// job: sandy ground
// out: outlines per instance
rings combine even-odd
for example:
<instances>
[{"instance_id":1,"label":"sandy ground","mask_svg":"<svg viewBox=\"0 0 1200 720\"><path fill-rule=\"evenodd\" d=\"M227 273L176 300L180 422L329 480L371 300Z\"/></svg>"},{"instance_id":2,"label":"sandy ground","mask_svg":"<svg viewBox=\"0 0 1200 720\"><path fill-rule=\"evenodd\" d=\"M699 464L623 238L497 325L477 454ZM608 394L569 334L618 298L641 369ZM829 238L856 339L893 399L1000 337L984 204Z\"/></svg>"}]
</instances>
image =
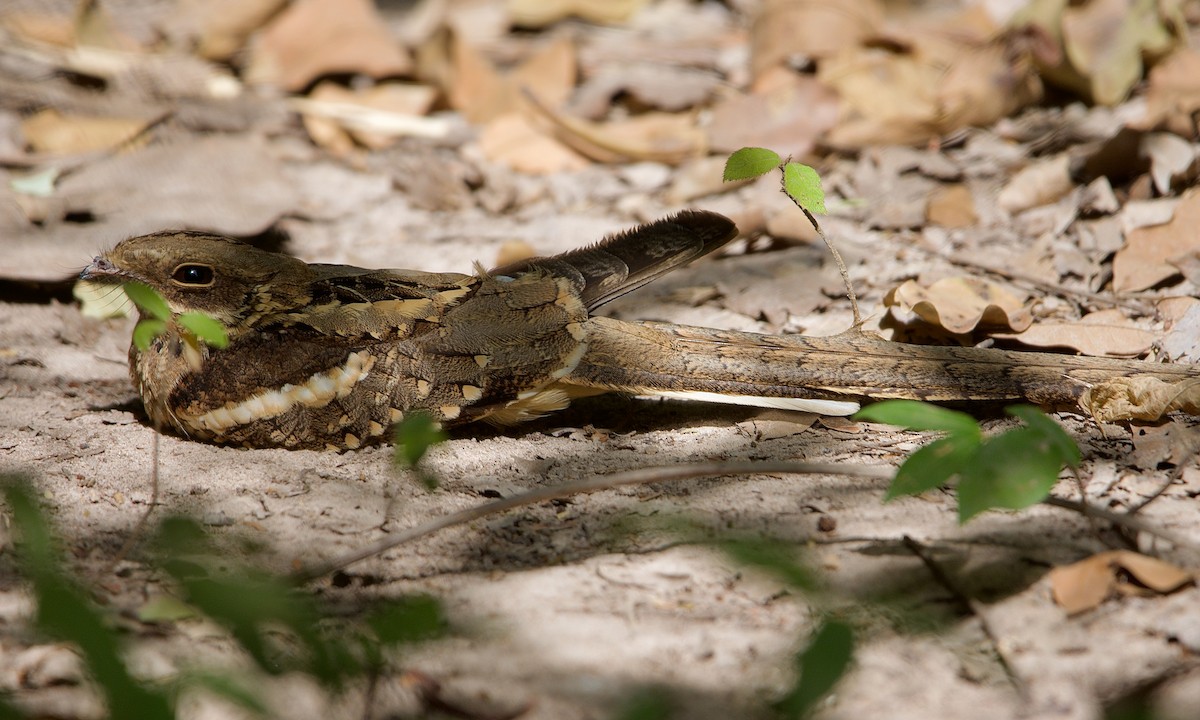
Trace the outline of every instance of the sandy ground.
<instances>
[{"instance_id":1,"label":"sandy ground","mask_svg":"<svg viewBox=\"0 0 1200 720\"><path fill-rule=\"evenodd\" d=\"M382 681L367 715L362 687L331 698L302 676L261 680L277 718L406 717L422 710L399 668L417 669L442 683L447 698L484 716L563 720L610 717L639 687L666 688L681 719L764 718L793 680L792 660L821 608L851 620L860 634L853 669L818 713L824 720L1002 718L1094 720L1116 699L1148 693L1164 720L1200 718L1200 590L1190 585L1169 595L1131 592L1071 618L1051 599L1046 572L1099 551L1132 546L1194 569L1196 553L1049 507L989 513L959 527L952 495L943 491L884 504L885 482L822 476L748 475L626 488L523 508L439 533L314 583L314 592L351 615L367 599L423 592L442 598L451 617L451 637L413 648ZM532 489L630 469L697 461L794 460L895 465L928 438L882 426L784 420L752 411L604 396L514 431L464 428L427 459L441 485L433 491L393 466L386 446L341 454L219 448L166 437L161 440L159 513L198 517L236 554L282 571L330 558L431 518ZM304 260L465 272L476 259L490 266L505 243L519 238L544 255L591 242L611 231L678 210L666 190L681 170L653 163L604 166L546 178L522 177L483 159L470 136L452 147L415 143L356 162L338 162L312 146L276 101L239 131L271 161L257 175L221 174L221 155L143 182L95 227L71 222L41 228L7 218L6 268L36 268L34 280L68 279L97 252L156 219L154 190L208 171L236 191L201 208L213 224L240 222L238 198L292 192L270 237ZM127 375L125 359L132 321L84 319L59 286L4 280L0 304L0 471L30 476L64 539L70 564L114 613L139 676L159 680L193 665L246 668L227 636L200 620L150 625L135 620L136 609L168 588L134 553L111 573L104 570L151 500L152 435ZM851 314L823 248L793 241L763 253L707 259L606 308L615 315L742 329L832 334L849 326ZM982 261L1013 256L1058 223L1054 207L1016 223L982 206L978 226L959 232L873 229L866 209L886 205L889 184L912 166L867 153L829 166L830 183L864 203L837 207L826 225L847 257L866 312L878 319L884 293L905 279L980 273L946 261L944 249ZM1169 457L1196 428L1181 418L1161 427L1098 426L1072 414L1058 416L1085 452L1080 474L1088 502L1120 512L1175 479L1138 517L1200 546L1200 472L1188 457ZM31 600L11 561L12 539L0 525L0 688L44 717L97 717L101 712L70 649L47 643L30 631ZM812 598L734 562L704 541L746 535L787 540L816 570L825 590ZM784 204L771 180L688 203L742 218ZM186 717L223 720L244 714L209 697L184 701ZM969 177L994 191L1010 168L1001 165ZM854 185L864 168L884 178L870 192ZM425 196L397 181L423 171ZM976 146L975 167L986 165L994 141ZM1075 481L1064 480L1055 493L1076 497ZM1146 295L1193 294L1186 285ZM984 426L1001 429L1010 422L991 416ZM1052 297L1042 308L1068 306Z\"/></svg>"}]
</instances>

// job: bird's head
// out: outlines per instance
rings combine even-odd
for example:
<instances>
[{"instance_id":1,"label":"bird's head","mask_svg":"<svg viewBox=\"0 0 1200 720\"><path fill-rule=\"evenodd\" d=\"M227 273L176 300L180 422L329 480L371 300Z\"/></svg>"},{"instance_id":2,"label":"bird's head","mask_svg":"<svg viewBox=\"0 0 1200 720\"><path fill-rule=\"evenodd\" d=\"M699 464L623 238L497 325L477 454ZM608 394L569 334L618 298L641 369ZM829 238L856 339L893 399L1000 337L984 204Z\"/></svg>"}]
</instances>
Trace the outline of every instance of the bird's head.
<instances>
[{"instance_id":1,"label":"bird's head","mask_svg":"<svg viewBox=\"0 0 1200 720\"><path fill-rule=\"evenodd\" d=\"M213 317L234 332L251 326L264 315L302 306L308 301L312 272L304 262L286 255L265 251L232 239L208 234L188 232L165 232L131 238L119 243L111 250L95 258L81 273L80 278L94 282L117 284L135 280L152 288L165 300L173 314L200 312Z\"/></svg>"}]
</instances>

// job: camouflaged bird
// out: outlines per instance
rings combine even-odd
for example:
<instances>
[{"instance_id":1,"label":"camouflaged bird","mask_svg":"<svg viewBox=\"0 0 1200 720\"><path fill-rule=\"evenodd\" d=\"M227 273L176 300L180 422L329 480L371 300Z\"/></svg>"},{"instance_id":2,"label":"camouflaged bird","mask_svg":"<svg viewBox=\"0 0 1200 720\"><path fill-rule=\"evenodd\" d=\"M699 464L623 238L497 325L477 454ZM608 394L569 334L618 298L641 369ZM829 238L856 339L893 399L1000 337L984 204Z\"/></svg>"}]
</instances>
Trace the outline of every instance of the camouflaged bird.
<instances>
[{"instance_id":1,"label":"camouflaged bird","mask_svg":"<svg viewBox=\"0 0 1200 720\"><path fill-rule=\"evenodd\" d=\"M733 222L715 213L689 211L609 237L594 246L472 274L434 273L307 263L218 236L194 233L163 233L127 239L89 264L80 277L102 283L142 282L160 292L174 314L202 311L223 323L231 341L226 349L212 349L173 323L144 352L130 346L131 375L152 421L190 438L255 447L350 449L389 438L389 427L414 410L425 411L447 426L481 420L501 425L515 424L565 407L575 398L609 391L807 410L840 416L856 411L862 398L908 398L941 401L1030 401L1049 406L1080 406L1097 416L1159 415L1175 408L1197 413L1195 368L1037 353L900 345L854 331L830 338L772 336L651 322L625 322L590 314L601 305L724 245L738 234ZM1151 410L1138 406L1137 390L1111 384L1141 377L1179 391Z\"/></svg>"}]
</instances>

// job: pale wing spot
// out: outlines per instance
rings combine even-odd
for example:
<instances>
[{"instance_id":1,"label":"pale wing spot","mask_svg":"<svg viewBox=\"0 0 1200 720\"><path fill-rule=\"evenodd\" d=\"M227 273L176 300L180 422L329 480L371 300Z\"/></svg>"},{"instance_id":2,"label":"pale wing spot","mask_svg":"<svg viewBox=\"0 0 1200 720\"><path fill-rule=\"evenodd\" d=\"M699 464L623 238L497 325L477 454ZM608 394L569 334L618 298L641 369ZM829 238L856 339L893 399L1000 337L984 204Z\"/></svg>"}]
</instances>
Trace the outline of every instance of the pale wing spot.
<instances>
[{"instance_id":1,"label":"pale wing spot","mask_svg":"<svg viewBox=\"0 0 1200 720\"><path fill-rule=\"evenodd\" d=\"M461 413L461 407L457 406L442 406L440 409L444 419L450 420L457 419Z\"/></svg>"},{"instance_id":2,"label":"pale wing spot","mask_svg":"<svg viewBox=\"0 0 1200 720\"><path fill-rule=\"evenodd\" d=\"M347 448L352 449L357 449L361 444L360 439L355 435L351 433L347 433L344 438L344 441Z\"/></svg>"},{"instance_id":3,"label":"pale wing spot","mask_svg":"<svg viewBox=\"0 0 1200 720\"><path fill-rule=\"evenodd\" d=\"M389 418L390 422L394 423L398 423L404 419L404 412L397 408L390 408Z\"/></svg>"},{"instance_id":4,"label":"pale wing spot","mask_svg":"<svg viewBox=\"0 0 1200 720\"><path fill-rule=\"evenodd\" d=\"M566 325L566 329L573 339L582 342L587 339L587 334L582 324L578 322L573 322Z\"/></svg>"},{"instance_id":5,"label":"pale wing spot","mask_svg":"<svg viewBox=\"0 0 1200 720\"><path fill-rule=\"evenodd\" d=\"M346 362L338 368L315 374L302 384L296 385L287 384L278 389L261 392L241 402L228 403L224 406L193 417L182 417L183 422L195 429L208 430L219 433L233 427L280 415L297 406L310 407L323 407L336 397L344 397L353 391L355 385L369 373L376 360L367 350L349 354Z\"/></svg>"},{"instance_id":6,"label":"pale wing spot","mask_svg":"<svg viewBox=\"0 0 1200 720\"><path fill-rule=\"evenodd\" d=\"M550 377L555 380L560 379L566 376L576 368L588 349L588 343L580 342L577 346L567 357L563 366L553 372Z\"/></svg>"},{"instance_id":7,"label":"pale wing spot","mask_svg":"<svg viewBox=\"0 0 1200 720\"><path fill-rule=\"evenodd\" d=\"M480 400L483 394L481 388L470 385L466 385L462 386L463 397L470 402L474 402Z\"/></svg>"},{"instance_id":8,"label":"pale wing spot","mask_svg":"<svg viewBox=\"0 0 1200 720\"><path fill-rule=\"evenodd\" d=\"M351 424L351 419L347 414L343 414L339 419L338 423L339 422L341 426L345 426Z\"/></svg>"},{"instance_id":9,"label":"pale wing spot","mask_svg":"<svg viewBox=\"0 0 1200 720\"><path fill-rule=\"evenodd\" d=\"M474 358L475 362L479 365L480 368L486 368L491 358L487 355L480 354L482 355L475 355Z\"/></svg>"},{"instance_id":10,"label":"pale wing spot","mask_svg":"<svg viewBox=\"0 0 1200 720\"><path fill-rule=\"evenodd\" d=\"M325 450L331 452L340 452L343 448L331 443L326 443Z\"/></svg>"},{"instance_id":11,"label":"pale wing spot","mask_svg":"<svg viewBox=\"0 0 1200 720\"><path fill-rule=\"evenodd\" d=\"M372 436L379 436L383 434L386 428L382 424L375 421L370 421L368 427L368 433Z\"/></svg>"},{"instance_id":12,"label":"pale wing spot","mask_svg":"<svg viewBox=\"0 0 1200 720\"><path fill-rule=\"evenodd\" d=\"M422 399L428 397L431 391L431 384L425 380L418 380L416 384L417 393L417 397Z\"/></svg>"}]
</instances>

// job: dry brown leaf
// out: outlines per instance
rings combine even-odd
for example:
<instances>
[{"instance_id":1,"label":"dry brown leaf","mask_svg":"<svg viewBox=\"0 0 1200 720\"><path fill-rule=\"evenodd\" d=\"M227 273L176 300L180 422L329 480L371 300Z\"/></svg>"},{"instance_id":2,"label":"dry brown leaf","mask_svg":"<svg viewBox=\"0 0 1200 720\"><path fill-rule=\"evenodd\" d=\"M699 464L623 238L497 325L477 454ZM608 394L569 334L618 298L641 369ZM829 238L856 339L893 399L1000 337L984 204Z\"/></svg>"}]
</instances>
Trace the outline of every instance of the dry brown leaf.
<instances>
[{"instance_id":1,"label":"dry brown leaf","mask_svg":"<svg viewBox=\"0 0 1200 720\"><path fill-rule=\"evenodd\" d=\"M952 56L945 60L948 68L936 87L937 125L942 133L948 133L968 126L988 126L1039 100L1043 93L1042 85L1029 55L1017 47L1006 36L994 42L978 45L962 43L952 46Z\"/></svg>"},{"instance_id":2,"label":"dry brown leaf","mask_svg":"<svg viewBox=\"0 0 1200 720\"><path fill-rule=\"evenodd\" d=\"M1022 169L1010 178L997 197L997 205L1011 213L1016 213L1053 202L1063 197L1077 185L1071 177L1070 158L1066 152L1053 157L1036 161Z\"/></svg>"},{"instance_id":3,"label":"dry brown leaf","mask_svg":"<svg viewBox=\"0 0 1200 720\"><path fill-rule=\"evenodd\" d=\"M803 156L811 152L814 146L837 122L839 114L837 95L826 86L810 76L797 74L781 68L777 70L779 79L770 88L746 95L732 95L719 102L713 109L707 130L710 146L717 152L728 153L747 146L771 148L783 155Z\"/></svg>"},{"instance_id":4,"label":"dry brown leaf","mask_svg":"<svg viewBox=\"0 0 1200 720\"><path fill-rule=\"evenodd\" d=\"M67 15L47 15L32 13L15 12L4 16L0 21L0 26L22 38L61 47L73 47L75 43L75 32L73 20Z\"/></svg>"},{"instance_id":5,"label":"dry brown leaf","mask_svg":"<svg viewBox=\"0 0 1200 720\"><path fill-rule=\"evenodd\" d=\"M470 122L481 124L522 109L526 105L525 92L551 107L559 107L569 96L575 84L577 69L576 52L573 44L568 38L559 38L542 48L508 74L501 73L476 49L453 33L449 38L452 67L447 93L451 106L461 111Z\"/></svg>"},{"instance_id":6,"label":"dry brown leaf","mask_svg":"<svg viewBox=\"0 0 1200 720\"><path fill-rule=\"evenodd\" d=\"M273 19L253 44L246 76L251 83L275 84L293 92L302 89L321 76L338 73L358 73L377 78L407 75L412 71L412 61L392 35L370 0L298 0Z\"/></svg>"},{"instance_id":7,"label":"dry brown leaf","mask_svg":"<svg viewBox=\"0 0 1200 720\"><path fill-rule=\"evenodd\" d=\"M1169 194L1174 181L1185 176L1195 163L1196 157L1196 150L1193 145L1176 134L1175 133L1148 133L1143 137L1140 146L1141 154L1148 158L1150 163L1150 175L1156 189L1161 196Z\"/></svg>"},{"instance_id":8,"label":"dry brown leaf","mask_svg":"<svg viewBox=\"0 0 1200 720\"><path fill-rule=\"evenodd\" d=\"M131 140L144 131L152 121L143 119L128 118L63 116L55 109L46 109L21 122L21 131L33 151L38 153L67 154L82 153L113 148Z\"/></svg>"},{"instance_id":9,"label":"dry brown leaf","mask_svg":"<svg viewBox=\"0 0 1200 720\"><path fill-rule=\"evenodd\" d=\"M979 220L975 210L974 197L967 186L960 184L953 184L940 187L932 194L926 207L926 218L931 223L950 228L958 228L972 226Z\"/></svg>"},{"instance_id":10,"label":"dry brown leaf","mask_svg":"<svg viewBox=\"0 0 1200 720\"><path fill-rule=\"evenodd\" d=\"M526 117L516 112L493 120L482 129L479 138L480 148L489 159L503 163L518 171L533 174L546 174L581 170L589 165L588 161L570 148L534 128Z\"/></svg>"},{"instance_id":11,"label":"dry brown leaf","mask_svg":"<svg viewBox=\"0 0 1200 720\"><path fill-rule=\"evenodd\" d=\"M180 4L180 10L198 30L197 51L202 57L213 60L228 60L241 50L250 36L261 27L285 5L289 0L183 0Z\"/></svg>"},{"instance_id":12,"label":"dry brown leaf","mask_svg":"<svg viewBox=\"0 0 1200 720\"><path fill-rule=\"evenodd\" d=\"M533 28L544 27L572 16L591 22L603 24L619 24L627 21L638 11L648 4L649 0L509 0L507 7L509 15L514 25Z\"/></svg>"},{"instance_id":13,"label":"dry brown leaf","mask_svg":"<svg viewBox=\"0 0 1200 720\"><path fill-rule=\"evenodd\" d=\"M1161 560L1130 551L1120 550L1099 553L1067 566L1055 568L1048 574L1054 599L1070 615L1093 609L1120 588L1118 572L1123 570L1148 589L1163 594L1175 591L1193 580L1193 574Z\"/></svg>"},{"instance_id":14,"label":"dry brown leaf","mask_svg":"<svg viewBox=\"0 0 1200 720\"><path fill-rule=\"evenodd\" d=\"M1139 126L1145 129L1150 129L1161 125L1171 132L1186 138L1195 138L1197 129L1194 117L1196 112L1200 110L1200 50L1182 47L1153 68L1149 74L1148 85L1145 98L1146 106L1146 117Z\"/></svg>"},{"instance_id":15,"label":"dry brown leaf","mask_svg":"<svg viewBox=\"0 0 1200 720\"><path fill-rule=\"evenodd\" d=\"M1200 382L1192 381L1165 382L1158 378L1146 374L1129 377L1119 377L1096 384L1084 391L1078 405L1100 422L1136 420L1156 421L1172 411L1181 411L1200 415Z\"/></svg>"},{"instance_id":16,"label":"dry brown leaf","mask_svg":"<svg viewBox=\"0 0 1200 720\"><path fill-rule=\"evenodd\" d=\"M884 305L903 322L910 321L904 315L914 315L923 321L959 335L970 333L980 327L1020 332L1032 324L1032 315L1022 299L1000 285L976 278L955 277L941 280L926 288L911 280L890 291L884 298Z\"/></svg>"},{"instance_id":17,"label":"dry brown leaf","mask_svg":"<svg viewBox=\"0 0 1200 720\"><path fill-rule=\"evenodd\" d=\"M1117 252L1113 260L1113 289L1117 292L1128 292L1146 289L1179 274L1179 269L1169 261L1200 250L1200 235L1195 231L1200 225L1200 191L1193 189L1185 193L1176 206L1173 218L1164 224L1136 228L1127 232L1125 246Z\"/></svg>"},{"instance_id":18,"label":"dry brown leaf","mask_svg":"<svg viewBox=\"0 0 1200 720\"><path fill-rule=\"evenodd\" d=\"M1125 318L1120 310L1111 309L1088 314L1075 323L1055 322L1038 322L1019 334L997 333L994 337L1014 340L1028 346L1042 348L1068 348L1089 356L1135 357L1148 352L1157 339L1156 333L1141 329Z\"/></svg>"},{"instance_id":19,"label":"dry brown leaf","mask_svg":"<svg viewBox=\"0 0 1200 720\"><path fill-rule=\"evenodd\" d=\"M649 112L628 119L601 123L588 121L557 113L539 101L532 105L554 125L555 137L581 154L600 162L651 161L673 165L708 154L707 134L696 125L695 118L686 112L677 114Z\"/></svg>"},{"instance_id":20,"label":"dry brown leaf","mask_svg":"<svg viewBox=\"0 0 1200 720\"><path fill-rule=\"evenodd\" d=\"M937 135L936 121L939 115L937 85L943 74L943 70L910 52L894 51L879 48L853 48L829 59L820 66L817 78L837 92L842 102L839 120L827 137L827 142L837 148L855 149L870 145L914 144L924 142Z\"/></svg>"},{"instance_id":21,"label":"dry brown leaf","mask_svg":"<svg viewBox=\"0 0 1200 720\"><path fill-rule=\"evenodd\" d=\"M884 14L882 4L876 0L845 0L836 3L816 2L809 0L766 0L755 17L751 31L751 64L753 77L757 79L772 68L788 64L791 59L799 57L820 60L831 57L844 49L859 46L863 40L876 33L883 24Z\"/></svg>"},{"instance_id":22,"label":"dry brown leaf","mask_svg":"<svg viewBox=\"0 0 1200 720\"><path fill-rule=\"evenodd\" d=\"M705 104L724 82L720 76L712 72L696 68L655 62L606 62L574 92L570 107L573 114L592 119L598 119L606 115L611 109L613 98L624 92L645 107L669 111L680 111Z\"/></svg>"},{"instance_id":23,"label":"dry brown leaf","mask_svg":"<svg viewBox=\"0 0 1200 720\"><path fill-rule=\"evenodd\" d=\"M778 410L767 410L757 414L754 418L736 424L739 429L756 440L761 441L792 436L803 433L815 423L819 416L813 413Z\"/></svg>"}]
</instances>

